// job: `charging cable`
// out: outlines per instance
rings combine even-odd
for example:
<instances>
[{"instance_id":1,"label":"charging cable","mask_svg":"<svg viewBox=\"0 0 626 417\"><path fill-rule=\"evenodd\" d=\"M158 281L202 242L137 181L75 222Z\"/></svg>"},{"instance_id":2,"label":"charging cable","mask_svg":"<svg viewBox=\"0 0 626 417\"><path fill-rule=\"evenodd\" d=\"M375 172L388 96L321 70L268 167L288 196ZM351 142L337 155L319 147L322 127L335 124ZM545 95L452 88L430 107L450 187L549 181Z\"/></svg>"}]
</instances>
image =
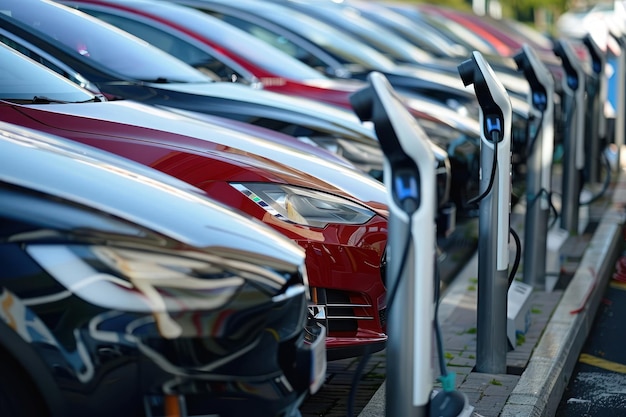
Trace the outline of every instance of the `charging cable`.
<instances>
[{"instance_id":1,"label":"charging cable","mask_svg":"<svg viewBox=\"0 0 626 417\"><path fill-rule=\"evenodd\" d=\"M486 197L491 191L494 182L497 169L497 144L502 138L502 127L500 118L496 116L487 116L486 121L489 134L491 135L491 139L494 145L492 166L489 181L487 187L482 194L469 200L466 204L468 206L478 203Z\"/></svg>"}]
</instances>

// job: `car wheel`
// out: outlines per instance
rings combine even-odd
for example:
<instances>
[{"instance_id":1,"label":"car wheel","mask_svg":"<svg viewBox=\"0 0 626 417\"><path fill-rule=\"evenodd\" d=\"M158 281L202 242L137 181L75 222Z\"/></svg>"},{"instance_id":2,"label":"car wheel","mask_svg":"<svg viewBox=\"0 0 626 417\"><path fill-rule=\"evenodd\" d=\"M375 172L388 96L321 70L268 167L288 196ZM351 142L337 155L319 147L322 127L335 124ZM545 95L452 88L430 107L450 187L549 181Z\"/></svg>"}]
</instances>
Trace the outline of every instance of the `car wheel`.
<instances>
[{"instance_id":1,"label":"car wheel","mask_svg":"<svg viewBox=\"0 0 626 417\"><path fill-rule=\"evenodd\" d=\"M7 417L49 416L49 413L37 391L37 389L34 384L25 374L22 368L13 360L7 359L7 355L3 352L4 357L0 363L0 416Z\"/></svg>"}]
</instances>

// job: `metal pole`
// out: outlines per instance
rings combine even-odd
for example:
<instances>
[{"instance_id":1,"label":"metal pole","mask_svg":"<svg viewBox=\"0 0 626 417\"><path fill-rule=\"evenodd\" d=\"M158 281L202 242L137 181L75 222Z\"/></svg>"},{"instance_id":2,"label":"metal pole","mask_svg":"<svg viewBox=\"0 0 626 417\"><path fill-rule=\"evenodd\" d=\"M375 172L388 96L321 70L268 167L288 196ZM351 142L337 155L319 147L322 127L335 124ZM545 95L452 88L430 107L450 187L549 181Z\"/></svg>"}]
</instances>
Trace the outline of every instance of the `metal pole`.
<instances>
[{"instance_id":1,"label":"metal pole","mask_svg":"<svg viewBox=\"0 0 626 417\"><path fill-rule=\"evenodd\" d=\"M564 128L563 145L562 178L562 197L560 227L570 233L570 235L577 235L578 231L579 207L579 197L580 181L575 163L575 146L576 136L574 130L574 123L576 100L573 92L563 87L563 112L566 117Z\"/></svg>"},{"instance_id":2,"label":"metal pole","mask_svg":"<svg viewBox=\"0 0 626 417\"><path fill-rule=\"evenodd\" d=\"M477 341L476 370L480 372L497 374L506 372L506 355L508 348L506 337L507 315L508 269L498 269L499 242L497 229L492 222L499 218L498 201L503 196L497 191L501 184L497 174L493 184L494 190L480 203L479 214L478 284L477 330ZM480 155L481 167L483 174L480 184L481 192L485 190L489 171L491 167L494 152L493 147L482 145ZM502 169L505 162L500 161L498 169Z\"/></svg>"}]
</instances>

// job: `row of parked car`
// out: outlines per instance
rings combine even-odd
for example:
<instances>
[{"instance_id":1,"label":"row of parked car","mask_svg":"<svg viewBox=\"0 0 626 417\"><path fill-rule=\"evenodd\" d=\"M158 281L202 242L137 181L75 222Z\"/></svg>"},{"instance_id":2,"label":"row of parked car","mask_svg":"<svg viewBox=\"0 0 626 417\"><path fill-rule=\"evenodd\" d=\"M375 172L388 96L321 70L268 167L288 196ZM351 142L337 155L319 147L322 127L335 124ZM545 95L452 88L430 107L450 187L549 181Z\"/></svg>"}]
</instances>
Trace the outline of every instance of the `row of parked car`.
<instances>
[{"instance_id":1,"label":"row of parked car","mask_svg":"<svg viewBox=\"0 0 626 417\"><path fill-rule=\"evenodd\" d=\"M355 1L225 0L0 0L0 215L2 219L0 250L0 415L5 416L160 416L220 415L297 416L300 403L323 384L327 362L385 348L388 197L382 179L384 158L373 127L360 121L350 107L350 96L367 85L367 74L377 71L387 78L431 140L436 163L440 234L447 237L457 221L474 217L477 209L466 204L478 192L479 134L477 97L463 85L455 67L474 49L485 54L510 93L513 110L513 181L523 182L526 137L532 120L527 102L528 87L511 57L525 43L532 43L559 78L560 66L545 38L515 25L496 35L496 22L433 6L414 6Z\"/></svg>"}]
</instances>

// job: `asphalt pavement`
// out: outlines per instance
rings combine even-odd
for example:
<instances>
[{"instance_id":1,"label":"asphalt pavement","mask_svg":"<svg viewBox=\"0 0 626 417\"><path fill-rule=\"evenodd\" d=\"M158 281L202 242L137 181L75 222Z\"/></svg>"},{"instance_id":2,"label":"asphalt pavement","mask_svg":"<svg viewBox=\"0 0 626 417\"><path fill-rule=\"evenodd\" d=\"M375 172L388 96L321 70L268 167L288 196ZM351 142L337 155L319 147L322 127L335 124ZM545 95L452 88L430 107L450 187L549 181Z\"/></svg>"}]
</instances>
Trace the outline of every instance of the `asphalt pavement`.
<instances>
[{"instance_id":1,"label":"asphalt pavement","mask_svg":"<svg viewBox=\"0 0 626 417\"><path fill-rule=\"evenodd\" d=\"M624 253L626 245L622 244L622 255L616 263L614 273L604 294L590 332L579 357L572 376L559 405L556 416L561 417L577 416L596 417L610 416L615 417L626 416L626 257Z\"/></svg>"}]
</instances>

